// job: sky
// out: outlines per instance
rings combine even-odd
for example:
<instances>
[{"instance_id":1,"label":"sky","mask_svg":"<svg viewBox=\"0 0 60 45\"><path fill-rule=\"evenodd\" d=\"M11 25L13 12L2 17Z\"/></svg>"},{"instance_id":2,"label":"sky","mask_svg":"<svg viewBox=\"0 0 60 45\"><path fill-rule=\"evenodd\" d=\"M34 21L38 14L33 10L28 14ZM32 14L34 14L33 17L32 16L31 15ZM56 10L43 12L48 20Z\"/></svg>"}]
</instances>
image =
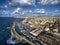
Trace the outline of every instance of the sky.
<instances>
[{"instance_id":1,"label":"sky","mask_svg":"<svg viewBox=\"0 0 60 45\"><path fill-rule=\"evenodd\" d=\"M0 0L0 12L5 12L6 14L6 12L14 14L13 13L19 12L20 9L23 13L24 12L27 11L25 12L29 12L33 13L31 12L38 13L53 13L57 12L60 13L60 0Z\"/></svg>"}]
</instances>

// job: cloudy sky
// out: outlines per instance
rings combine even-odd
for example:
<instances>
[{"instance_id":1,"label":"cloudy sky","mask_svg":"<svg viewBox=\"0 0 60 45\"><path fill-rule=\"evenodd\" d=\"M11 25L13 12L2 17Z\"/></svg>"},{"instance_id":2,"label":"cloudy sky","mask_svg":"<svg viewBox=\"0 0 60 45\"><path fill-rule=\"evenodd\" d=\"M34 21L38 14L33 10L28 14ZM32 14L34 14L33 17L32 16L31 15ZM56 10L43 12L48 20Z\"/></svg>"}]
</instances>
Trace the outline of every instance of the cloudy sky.
<instances>
[{"instance_id":1,"label":"cloudy sky","mask_svg":"<svg viewBox=\"0 0 60 45\"><path fill-rule=\"evenodd\" d=\"M40 13L52 13L59 12L60 10L60 0L0 0L0 12L5 11L10 13L14 13L19 11L17 10L22 10L24 13L24 11L29 12L33 12L37 13L35 12Z\"/></svg>"}]
</instances>

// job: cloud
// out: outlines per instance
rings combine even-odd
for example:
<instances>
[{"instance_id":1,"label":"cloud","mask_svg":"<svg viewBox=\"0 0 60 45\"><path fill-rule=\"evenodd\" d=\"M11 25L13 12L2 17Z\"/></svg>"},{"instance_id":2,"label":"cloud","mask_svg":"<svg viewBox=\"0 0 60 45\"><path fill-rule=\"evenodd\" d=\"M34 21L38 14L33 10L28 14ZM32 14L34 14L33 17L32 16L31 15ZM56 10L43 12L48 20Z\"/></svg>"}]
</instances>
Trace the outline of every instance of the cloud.
<instances>
[{"instance_id":1,"label":"cloud","mask_svg":"<svg viewBox=\"0 0 60 45\"><path fill-rule=\"evenodd\" d=\"M57 14L60 14L60 10L55 10L56 15Z\"/></svg>"},{"instance_id":2,"label":"cloud","mask_svg":"<svg viewBox=\"0 0 60 45\"><path fill-rule=\"evenodd\" d=\"M20 14L21 8L18 8L16 9L11 13L14 14Z\"/></svg>"},{"instance_id":3,"label":"cloud","mask_svg":"<svg viewBox=\"0 0 60 45\"><path fill-rule=\"evenodd\" d=\"M39 4L44 5L53 5L60 4L60 0L40 0Z\"/></svg>"},{"instance_id":4,"label":"cloud","mask_svg":"<svg viewBox=\"0 0 60 45\"><path fill-rule=\"evenodd\" d=\"M6 5L3 7L8 8L8 6Z\"/></svg>"},{"instance_id":5,"label":"cloud","mask_svg":"<svg viewBox=\"0 0 60 45\"><path fill-rule=\"evenodd\" d=\"M56 16L60 16L60 10L55 10L55 14Z\"/></svg>"},{"instance_id":6,"label":"cloud","mask_svg":"<svg viewBox=\"0 0 60 45\"><path fill-rule=\"evenodd\" d=\"M29 13L32 13L32 10L29 10Z\"/></svg>"},{"instance_id":7,"label":"cloud","mask_svg":"<svg viewBox=\"0 0 60 45\"><path fill-rule=\"evenodd\" d=\"M1 11L3 9L4 10L8 8L8 6L6 5L2 6L0 6Z\"/></svg>"},{"instance_id":8,"label":"cloud","mask_svg":"<svg viewBox=\"0 0 60 45\"><path fill-rule=\"evenodd\" d=\"M35 4L35 0L12 0L12 2L8 4L13 5L17 5L18 4L22 6L34 6Z\"/></svg>"},{"instance_id":9,"label":"cloud","mask_svg":"<svg viewBox=\"0 0 60 45\"><path fill-rule=\"evenodd\" d=\"M58 12L60 12L60 10L55 10L56 14Z\"/></svg>"},{"instance_id":10,"label":"cloud","mask_svg":"<svg viewBox=\"0 0 60 45\"><path fill-rule=\"evenodd\" d=\"M34 13L39 14L44 14L45 12L45 10L43 9L36 9Z\"/></svg>"},{"instance_id":11,"label":"cloud","mask_svg":"<svg viewBox=\"0 0 60 45\"><path fill-rule=\"evenodd\" d=\"M25 14L32 14L32 10L23 10L22 12Z\"/></svg>"},{"instance_id":12,"label":"cloud","mask_svg":"<svg viewBox=\"0 0 60 45\"><path fill-rule=\"evenodd\" d=\"M8 14L8 11L4 10L3 9L3 14Z\"/></svg>"},{"instance_id":13,"label":"cloud","mask_svg":"<svg viewBox=\"0 0 60 45\"><path fill-rule=\"evenodd\" d=\"M17 8L10 14L16 14L16 17L18 15L22 15L27 16L32 14L32 10L24 10L21 8Z\"/></svg>"},{"instance_id":14,"label":"cloud","mask_svg":"<svg viewBox=\"0 0 60 45\"><path fill-rule=\"evenodd\" d=\"M8 14L9 14L9 12L5 10L4 10L0 11L0 13L1 15ZM5 15L5 16L6 16L7 15Z\"/></svg>"}]
</instances>

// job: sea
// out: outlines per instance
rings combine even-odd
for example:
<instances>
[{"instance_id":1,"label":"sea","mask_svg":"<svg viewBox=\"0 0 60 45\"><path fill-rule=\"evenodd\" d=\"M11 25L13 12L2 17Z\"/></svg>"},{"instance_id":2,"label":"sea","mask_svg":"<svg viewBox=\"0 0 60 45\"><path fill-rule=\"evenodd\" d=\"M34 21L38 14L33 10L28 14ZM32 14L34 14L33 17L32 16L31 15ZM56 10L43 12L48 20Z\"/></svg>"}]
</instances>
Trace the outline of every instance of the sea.
<instances>
[{"instance_id":1,"label":"sea","mask_svg":"<svg viewBox=\"0 0 60 45\"><path fill-rule=\"evenodd\" d=\"M24 20L24 18L20 18L8 17L0 17L0 45L14 45L12 44L7 44L7 40L11 37L11 31L12 23L15 22L22 22L20 21ZM18 45L22 45L20 44L15 44Z\"/></svg>"}]
</instances>

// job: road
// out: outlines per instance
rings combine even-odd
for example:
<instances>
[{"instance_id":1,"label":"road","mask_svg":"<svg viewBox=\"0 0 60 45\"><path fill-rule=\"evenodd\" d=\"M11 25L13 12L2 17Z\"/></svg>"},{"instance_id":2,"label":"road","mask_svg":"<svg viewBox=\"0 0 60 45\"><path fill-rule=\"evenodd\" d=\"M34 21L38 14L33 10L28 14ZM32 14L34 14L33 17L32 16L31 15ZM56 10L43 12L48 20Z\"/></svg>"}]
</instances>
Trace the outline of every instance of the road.
<instances>
[{"instance_id":1,"label":"road","mask_svg":"<svg viewBox=\"0 0 60 45\"><path fill-rule=\"evenodd\" d=\"M23 40L27 42L32 45L36 45L24 37L18 34L15 30L15 23L14 21L11 31L13 36L18 40Z\"/></svg>"}]
</instances>

